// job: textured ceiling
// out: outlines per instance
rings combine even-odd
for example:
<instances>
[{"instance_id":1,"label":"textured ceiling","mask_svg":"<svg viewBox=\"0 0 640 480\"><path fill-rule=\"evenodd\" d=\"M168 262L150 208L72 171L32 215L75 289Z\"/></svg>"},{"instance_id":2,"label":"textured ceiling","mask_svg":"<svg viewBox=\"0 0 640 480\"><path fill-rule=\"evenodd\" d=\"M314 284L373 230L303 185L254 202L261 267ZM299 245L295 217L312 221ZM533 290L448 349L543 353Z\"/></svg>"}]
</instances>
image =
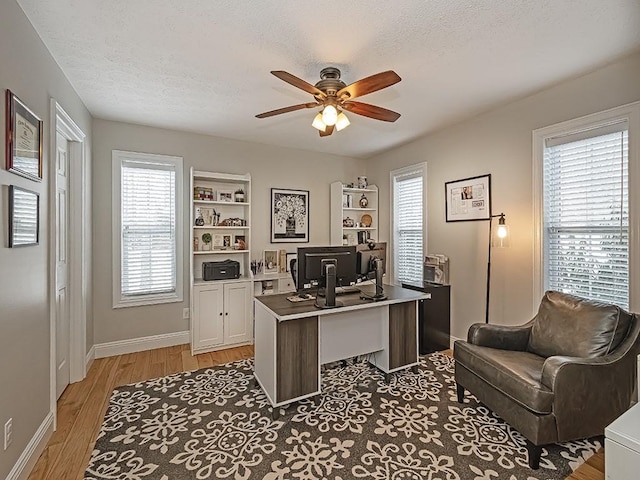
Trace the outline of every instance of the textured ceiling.
<instances>
[{"instance_id":1,"label":"textured ceiling","mask_svg":"<svg viewBox=\"0 0 640 480\"><path fill-rule=\"evenodd\" d=\"M492 0L458 1L451 0L339 1L274 0L266 2L229 0L17 0L94 117L364 158L500 104L594 69L640 48L640 0ZM324 139L310 126L315 110L303 110L265 119L255 119L256 113L314 100L311 96L273 77L269 70L285 70L313 84L324 66L339 66L346 84L387 69L395 70L402 78L401 83L359 99L403 114L394 124L350 114L351 126Z\"/></svg>"}]
</instances>

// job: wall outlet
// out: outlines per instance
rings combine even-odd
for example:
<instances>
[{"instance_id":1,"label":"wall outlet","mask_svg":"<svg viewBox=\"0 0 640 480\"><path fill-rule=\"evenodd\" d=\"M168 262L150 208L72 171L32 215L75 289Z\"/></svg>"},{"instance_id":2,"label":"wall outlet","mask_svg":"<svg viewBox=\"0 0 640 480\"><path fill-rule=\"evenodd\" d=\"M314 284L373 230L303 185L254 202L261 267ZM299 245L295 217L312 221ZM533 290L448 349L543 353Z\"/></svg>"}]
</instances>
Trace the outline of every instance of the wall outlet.
<instances>
[{"instance_id":1,"label":"wall outlet","mask_svg":"<svg viewBox=\"0 0 640 480\"><path fill-rule=\"evenodd\" d=\"M4 450L7 450L10 445L11 445L12 441L12 418L11 418L9 419L8 419L4 426Z\"/></svg>"},{"instance_id":2,"label":"wall outlet","mask_svg":"<svg viewBox=\"0 0 640 480\"><path fill-rule=\"evenodd\" d=\"M187 306L187 308L183 308L183 319L189 319L190 317L190 310Z\"/></svg>"}]
</instances>

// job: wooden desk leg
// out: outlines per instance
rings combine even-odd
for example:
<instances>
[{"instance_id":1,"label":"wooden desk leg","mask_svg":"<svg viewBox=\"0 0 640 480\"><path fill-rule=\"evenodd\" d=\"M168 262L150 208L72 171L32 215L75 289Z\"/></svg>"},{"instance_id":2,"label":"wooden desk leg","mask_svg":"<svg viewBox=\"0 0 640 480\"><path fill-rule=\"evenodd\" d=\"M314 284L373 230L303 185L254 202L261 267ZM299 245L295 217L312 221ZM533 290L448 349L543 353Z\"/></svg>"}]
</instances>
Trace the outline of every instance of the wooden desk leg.
<instances>
[{"instance_id":1,"label":"wooden desk leg","mask_svg":"<svg viewBox=\"0 0 640 480\"><path fill-rule=\"evenodd\" d=\"M393 370L406 365L414 364L418 360L417 347L417 331L416 302L408 302L404 303L389 305L389 369Z\"/></svg>"}]
</instances>

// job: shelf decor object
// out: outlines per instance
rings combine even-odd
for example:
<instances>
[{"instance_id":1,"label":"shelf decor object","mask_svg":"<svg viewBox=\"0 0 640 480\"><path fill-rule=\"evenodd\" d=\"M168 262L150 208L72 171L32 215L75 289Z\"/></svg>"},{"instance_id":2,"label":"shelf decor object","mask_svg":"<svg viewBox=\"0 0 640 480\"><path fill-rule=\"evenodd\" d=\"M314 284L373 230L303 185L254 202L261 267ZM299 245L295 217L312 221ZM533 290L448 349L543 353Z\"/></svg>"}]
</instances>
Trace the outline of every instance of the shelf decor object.
<instances>
[{"instance_id":1,"label":"shelf decor object","mask_svg":"<svg viewBox=\"0 0 640 480\"><path fill-rule=\"evenodd\" d=\"M271 243L309 243L309 191L271 188Z\"/></svg>"},{"instance_id":2,"label":"shelf decor object","mask_svg":"<svg viewBox=\"0 0 640 480\"><path fill-rule=\"evenodd\" d=\"M7 89L6 94L6 169L12 172L35 181L41 181L43 169L42 160L42 122L20 99Z\"/></svg>"},{"instance_id":3,"label":"shelf decor object","mask_svg":"<svg viewBox=\"0 0 640 480\"><path fill-rule=\"evenodd\" d=\"M337 180L330 185L330 235L331 245L355 245L359 243L365 243L372 239L378 239L378 186L367 184L367 188L359 188L353 184L345 184Z\"/></svg>"},{"instance_id":4,"label":"shelf decor object","mask_svg":"<svg viewBox=\"0 0 640 480\"><path fill-rule=\"evenodd\" d=\"M446 222L485 220L489 220L491 212L491 174L485 175L458 180L445 183L446 218Z\"/></svg>"}]
</instances>

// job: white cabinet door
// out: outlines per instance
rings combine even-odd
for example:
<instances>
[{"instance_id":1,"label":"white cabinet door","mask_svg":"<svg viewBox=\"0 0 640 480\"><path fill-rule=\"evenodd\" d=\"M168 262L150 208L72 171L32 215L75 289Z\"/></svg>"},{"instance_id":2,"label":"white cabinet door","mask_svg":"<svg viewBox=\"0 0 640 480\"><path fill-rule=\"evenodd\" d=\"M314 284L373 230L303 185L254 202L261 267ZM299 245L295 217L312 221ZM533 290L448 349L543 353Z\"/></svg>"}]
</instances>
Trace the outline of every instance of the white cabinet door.
<instances>
[{"instance_id":1,"label":"white cabinet door","mask_svg":"<svg viewBox=\"0 0 640 480\"><path fill-rule=\"evenodd\" d=\"M197 350L222 344L224 339L223 332L224 319L223 310L224 295L223 290L223 285L219 284L210 284L212 285L195 286L193 289L193 350Z\"/></svg>"},{"instance_id":2,"label":"white cabinet door","mask_svg":"<svg viewBox=\"0 0 640 480\"><path fill-rule=\"evenodd\" d=\"M224 303L225 307L224 316L224 343L238 343L252 340L252 316L251 312L252 286L252 282L239 282L224 284Z\"/></svg>"}]
</instances>

